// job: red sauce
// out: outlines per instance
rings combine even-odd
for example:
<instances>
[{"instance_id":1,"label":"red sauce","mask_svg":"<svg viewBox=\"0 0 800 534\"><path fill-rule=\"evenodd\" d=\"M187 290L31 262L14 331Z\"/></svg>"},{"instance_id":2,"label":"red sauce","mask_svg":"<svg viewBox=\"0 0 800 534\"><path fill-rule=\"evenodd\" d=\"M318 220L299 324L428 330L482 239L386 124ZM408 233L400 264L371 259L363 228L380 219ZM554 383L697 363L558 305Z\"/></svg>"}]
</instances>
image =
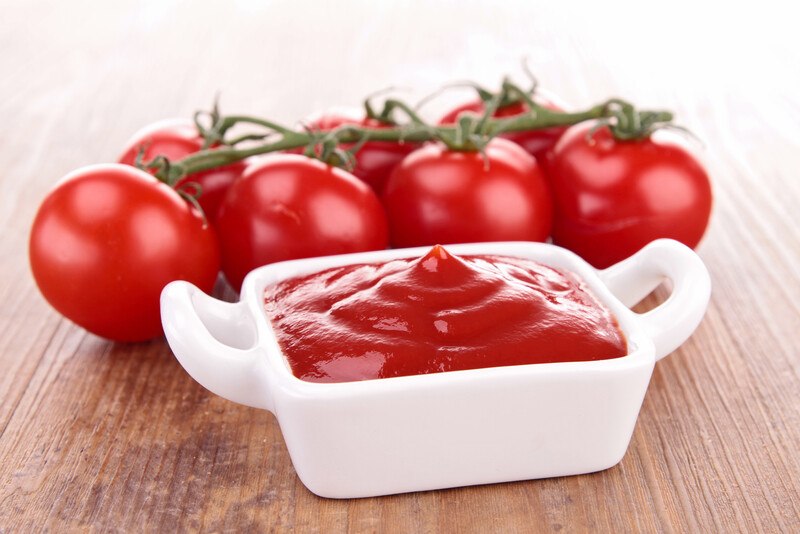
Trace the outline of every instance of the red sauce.
<instances>
[{"instance_id":1,"label":"red sauce","mask_svg":"<svg viewBox=\"0 0 800 534\"><path fill-rule=\"evenodd\" d=\"M455 257L438 244L421 258L395 260L380 264L359 264L330 269L308 276L289 279L266 289L265 306L280 345L295 376L310 382L342 382L521 364L611 359L626 355L626 341L613 316L589 292L584 283L575 276L530 260L495 256L475 256Z\"/></svg>"}]
</instances>

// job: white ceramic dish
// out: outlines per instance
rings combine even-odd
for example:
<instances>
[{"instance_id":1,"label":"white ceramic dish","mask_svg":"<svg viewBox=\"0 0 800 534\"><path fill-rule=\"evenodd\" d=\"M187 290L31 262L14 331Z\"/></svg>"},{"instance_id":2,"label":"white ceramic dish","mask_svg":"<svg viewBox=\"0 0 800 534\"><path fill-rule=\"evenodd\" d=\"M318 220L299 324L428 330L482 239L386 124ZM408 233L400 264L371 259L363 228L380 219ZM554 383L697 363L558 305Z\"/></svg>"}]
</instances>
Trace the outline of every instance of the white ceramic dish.
<instances>
[{"instance_id":1,"label":"white ceramic dish","mask_svg":"<svg viewBox=\"0 0 800 534\"><path fill-rule=\"evenodd\" d=\"M284 262L259 268L246 276L239 303L227 303L211 298L187 282L173 282L164 289L161 300L163 325L170 345L185 370L204 387L228 399L275 413L295 468L302 482L317 495L336 498L362 497L470 485L588 473L612 467L623 459L655 362L673 351L691 335L705 313L710 293L710 276L697 254L678 242L658 239L627 260L600 272L572 253L555 246L536 243L485 243L447 246L458 255L491 254L528 258L577 273L617 318L630 346L628 356L610 360L501 367L334 384L304 382L292 375L263 309L263 288L281 280L347 264L379 262L424 254L429 248L401 249ZM665 278L672 279L673 291L664 304L642 315L627 308L647 295Z\"/></svg>"}]
</instances>

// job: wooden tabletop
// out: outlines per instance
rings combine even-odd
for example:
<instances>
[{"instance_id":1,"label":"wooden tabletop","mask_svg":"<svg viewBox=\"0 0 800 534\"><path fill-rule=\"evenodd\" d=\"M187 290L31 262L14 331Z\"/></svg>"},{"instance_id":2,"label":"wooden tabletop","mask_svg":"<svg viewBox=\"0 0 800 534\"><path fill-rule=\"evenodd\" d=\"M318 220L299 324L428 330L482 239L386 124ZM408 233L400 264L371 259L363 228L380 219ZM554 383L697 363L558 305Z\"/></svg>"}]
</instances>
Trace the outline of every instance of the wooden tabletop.
<instances>
[{"instance_id":1,"label":"wooden tabletop","mask_svg":"<svg viewBox=\"0 0 800 534\"><path fill-rule=\"evenodd\" d=\"M797 47L787 17L776 13L764 21L730 6L719 25L714 12L678 3L656 19L639 4L568 8L559 3L420 4L247 2L10 2L3 3L0 21L0 299L0 533L38 530L151 531L503 531L800 531L800 252L800 108ZM87 333L55 313L39 294L28 269L26 247L30 222L45 193L64 173L86 164L113 160L130 134L144 124L206 108L219 90L225 110L263 115L289 123L318 110L337 105L357 105L365 94L389 86L413 88L407 98L417 98L452 80L472 79L495 86L506 72L524 81L519 59L526 57L543 85L578 108L618 95L644 106L670 108L703 142L715 193L714 220L698 251L712 273L713 294L706 318L689 342L657 365L628 452L618 466L596 474L345 501L318 499L296 477L276 420L270 413L233 404L204 390L183 371L162 339L140 344L114 344ZM444 95L430 110L465 96ZM747 23L747 38L737 30Z\"/></svg>"}]
</instances>

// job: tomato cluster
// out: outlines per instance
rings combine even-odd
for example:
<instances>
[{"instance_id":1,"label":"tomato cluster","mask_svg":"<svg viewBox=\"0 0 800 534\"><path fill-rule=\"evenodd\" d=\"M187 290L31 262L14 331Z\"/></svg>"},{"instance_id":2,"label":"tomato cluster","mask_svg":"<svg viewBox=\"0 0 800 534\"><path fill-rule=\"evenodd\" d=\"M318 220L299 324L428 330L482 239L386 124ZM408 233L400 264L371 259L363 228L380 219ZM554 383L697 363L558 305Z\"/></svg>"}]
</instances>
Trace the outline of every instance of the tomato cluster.
<instances>
[{"instance_id":1,"label":"tomato cluster","mask_svg":"<svg viewBox=\"0 0 800 534\"><path fill-rule=\"evenodd\" d=\"M439 142L368 141L357 147L353 173L293 151L264 155L183 176L172 188L134 165L162 156L174 162L201 151L208 144L192 121L161 121L139 132L129 142L117 164L86 167L66 176L43 201L32 227L29 252L33 274L44 296L61 313L93 333L113 340L136 341L157 337L161 331L158 305L160 290L173 279L189 280L210 293L220 268L230 284L238 290L246 273L262 264L291 259L399 247L481 241L548 240L573 250L600 269L631 255L652 239L669 236L695 247L706 227L712 203L708 177L692 155L679 145L648 137L627 141L617 140L607 128L584 122L568 129L562 127L507 133L490 140L480 151L457 149ZM378 129L390 126L367 117L326 114L306 123L309 129L326 132L347 124ZM443 117L439 124L453 124L463 112L482 113L482 101L462 105ZM529 112L525 104L517 102L497 109L495 117L511 117ZM196 195L200 210L180 196L180 191Z\"/></svg>"}]
</instances>

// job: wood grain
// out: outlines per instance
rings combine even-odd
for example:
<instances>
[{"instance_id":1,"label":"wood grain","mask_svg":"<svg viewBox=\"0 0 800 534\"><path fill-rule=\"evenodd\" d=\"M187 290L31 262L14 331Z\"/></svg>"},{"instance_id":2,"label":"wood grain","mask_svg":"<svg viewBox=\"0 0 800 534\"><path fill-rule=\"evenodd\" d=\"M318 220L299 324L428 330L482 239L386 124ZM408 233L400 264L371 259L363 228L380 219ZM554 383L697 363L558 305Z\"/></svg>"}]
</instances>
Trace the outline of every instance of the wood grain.
<instances>
[{"instance_id":1,"label":"wood grain","mask_svg":"<svg viewBox=\"0 0 800 534\"><path fill-rule=\"evenodd\" d=\"M435 531L800 532L800 228L796 215L800 197L800 99L796 96L798 51L788 16L774 10L766 22L740 8L728 8L722 25L713 9L679 4L657 22L679 30L681 39L658 40L648 10L635 3L597 7L508 2L496 5L433 3L418 5L353 2L337 8L305 3L209 2L26 2L3 1L0 34L0 230L0 532L59 531ZM716 199L714 219L700 251L712 274L714 288L710 309L698 331L681 349L657 365L627 456L616 468L590 475L347 501L319 499L297 480L275 419L266 412L235 405L206 392L182 371L163 340L133 345L111 344L82 331L52 311L37 292L27 268L27 231L39 202L58 177L83 164L113 160L127 137L143 124L206 107L217 90L226 109L260 113L288 123L326 106L356 105L364 94L391 85L415 87L414 99L451 80L471 78L491 86L506 72L519 73L519 58L527 56L544 85L579 107L618 93L644 105L669 107L704 141ZM464 95L453 94L431 104L430 114ZM737 32L746 22L756 37L737 40ZM624 16L626 31L608 30Z\"/></svg>"}]
</instances>

